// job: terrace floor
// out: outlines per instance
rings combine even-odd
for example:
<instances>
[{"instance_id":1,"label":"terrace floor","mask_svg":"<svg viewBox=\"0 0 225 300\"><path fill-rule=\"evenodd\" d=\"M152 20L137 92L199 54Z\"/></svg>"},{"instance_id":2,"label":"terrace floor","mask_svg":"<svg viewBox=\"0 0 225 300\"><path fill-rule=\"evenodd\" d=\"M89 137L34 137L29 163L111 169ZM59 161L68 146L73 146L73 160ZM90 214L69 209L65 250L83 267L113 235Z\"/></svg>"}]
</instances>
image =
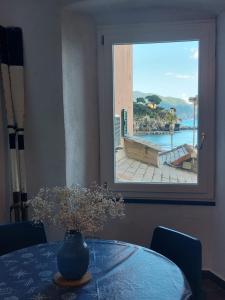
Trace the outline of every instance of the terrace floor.
<instances>
[{"instance_id":1,"label":"terrace floor","mask_svg":"<svg viewBox=\"0 0 225 300\"><path fill-rule=\"evenodd\" d=\"M126 157L125 155L117 154L116 157L116 182L140 182L163 183L197 183L197 174L190 171L179 169L163 164L159 167L155 167Z\"/></svg>"}]
</instances>

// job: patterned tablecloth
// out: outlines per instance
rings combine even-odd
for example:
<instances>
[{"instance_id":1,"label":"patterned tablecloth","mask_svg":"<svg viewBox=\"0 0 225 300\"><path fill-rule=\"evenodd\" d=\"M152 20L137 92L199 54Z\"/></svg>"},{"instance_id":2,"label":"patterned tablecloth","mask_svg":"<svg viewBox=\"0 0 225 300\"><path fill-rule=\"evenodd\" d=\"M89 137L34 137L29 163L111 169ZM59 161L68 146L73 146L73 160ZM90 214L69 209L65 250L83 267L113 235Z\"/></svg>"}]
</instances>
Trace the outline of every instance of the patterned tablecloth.
<instances>
[{"instance_id":1,"label":"patterned tablecloth","mask_svg":"<svg viewBox=\"0 0 225 300\"><path fill-rule=\"evenodd\" d=\"M190 289L180 269L173 263L164 257L152 251L142 247L117 241L89 240L87 241L90 251L90 265L89 270L92 274L93 278L91 282L81 288L61 288L54 284L52 280L54 274L57 270L56 259L56 254L57 250L60 246L60 242L42 244L13 252L0 257L0 300L44 300L51 299L72 300L76 299L89 300L152 300L171 300L188 299L190 295Z\"/></svg>"}]
</instances>

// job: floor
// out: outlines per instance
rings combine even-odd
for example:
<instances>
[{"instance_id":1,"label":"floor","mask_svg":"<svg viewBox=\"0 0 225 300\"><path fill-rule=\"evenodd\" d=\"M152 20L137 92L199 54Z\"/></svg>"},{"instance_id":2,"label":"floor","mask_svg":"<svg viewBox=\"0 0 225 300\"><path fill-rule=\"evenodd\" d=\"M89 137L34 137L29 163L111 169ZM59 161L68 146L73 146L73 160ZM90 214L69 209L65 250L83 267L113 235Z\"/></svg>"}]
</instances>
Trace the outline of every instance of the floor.
<instances>
[{"instance_id":1,"label":"floor","mask_svg":"<svg viewBox=\"0 0 225 300\"><path fill-rule=\"evenodd\" d=\"M213 281L209 279L203 279L203 289L205 296L205 300L225 300L225 289L222 288L217 284Z\"/></svg>"},{"instance_id":2,"label":"floor","mask_svg":"<svg viewBox=\"0 0 225 300\"><path fill-rule=\"evenodd\" d=\"M126 157L127 156L119 156L118 154L116 161L116 178L117 182L140 182L163 183L197 183L197 174L189 171L178 169L164 164L159 167L155 167Z\"/></svg>"}]
</instances>

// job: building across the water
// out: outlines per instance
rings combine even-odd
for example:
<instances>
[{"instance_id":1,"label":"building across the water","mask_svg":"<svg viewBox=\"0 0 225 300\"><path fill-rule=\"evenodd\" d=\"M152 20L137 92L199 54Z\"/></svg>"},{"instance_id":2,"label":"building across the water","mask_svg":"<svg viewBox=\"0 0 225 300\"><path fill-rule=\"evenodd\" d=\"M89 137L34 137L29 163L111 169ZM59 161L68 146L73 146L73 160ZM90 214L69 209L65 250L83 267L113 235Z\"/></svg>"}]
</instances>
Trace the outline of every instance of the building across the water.
<instances>
[{"instance_id":1,"label":"building across the water","mask_svg":"<svg viewBox=\"0 0 225 300\"><path fill-rule=\"evenodd\" d=\"M124 142L123 138L128 135L131 136L133 135L133 73L132 66L133 56L132 45L115 45L113 53L114 53L114 119L114 139L116 147L123 146Z\"/></svg>"}]
</instances>

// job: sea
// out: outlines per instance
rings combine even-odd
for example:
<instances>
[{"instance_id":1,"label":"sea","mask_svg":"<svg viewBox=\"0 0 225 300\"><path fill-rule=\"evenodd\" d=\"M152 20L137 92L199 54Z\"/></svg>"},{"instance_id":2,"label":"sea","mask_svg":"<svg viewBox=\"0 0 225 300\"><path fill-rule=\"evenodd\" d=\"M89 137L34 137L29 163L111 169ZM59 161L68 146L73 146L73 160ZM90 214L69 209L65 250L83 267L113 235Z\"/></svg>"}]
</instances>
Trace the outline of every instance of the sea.
<instances>
[{"instance_id":1,"label":"sea","mask_svg":"<svg viewBox=\"0 0 225 300\"><path fill-rule=\"evenodd\" d=\"M185 119L187 120L182 120L181 122L181 126L193 127L194 125L194 120L192 119ZM195 122L195 126L199 125L198 124L198 119L196 119Z\"/></svg>"},{"instance_id":2,"label":"sea","mask_svg":"<svg viewBox=\"0 0 225 300\"><path fill-rule=\"evenodd\" d=\"M138 136L135 137L138 139L143 140L157 145L161 147L162 150L167 151L179 146L185 144L193 145L193 134L194 136L194 147L197 143L198 130L194 130L190 129L188 130L182 130L175 132L174 133L172 137L173 141L171 145L171 136L169 133L167 134L158 135L154 134L150 134ZM181 124L181 125L191 127L193 126L193 121L192 119L190 120L183 120Z\"/></svg>"}]
</instances>

